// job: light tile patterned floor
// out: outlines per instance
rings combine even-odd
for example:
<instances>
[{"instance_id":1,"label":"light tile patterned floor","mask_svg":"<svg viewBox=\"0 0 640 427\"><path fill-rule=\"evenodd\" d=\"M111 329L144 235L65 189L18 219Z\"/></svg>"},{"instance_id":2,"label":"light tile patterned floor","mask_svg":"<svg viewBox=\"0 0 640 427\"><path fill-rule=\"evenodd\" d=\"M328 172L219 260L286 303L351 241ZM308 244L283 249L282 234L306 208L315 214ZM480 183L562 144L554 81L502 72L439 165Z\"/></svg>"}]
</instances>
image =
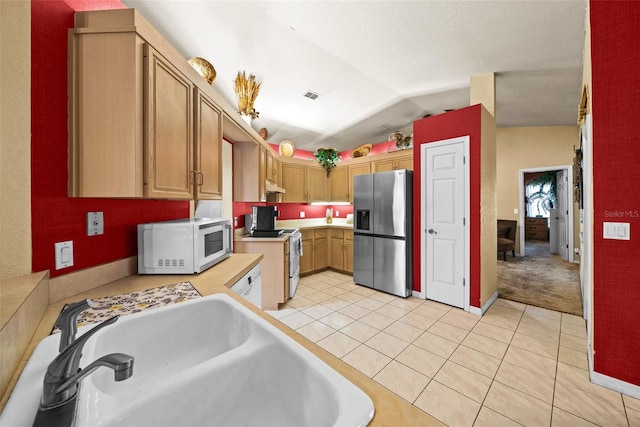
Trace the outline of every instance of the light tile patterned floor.
<instances>
[{"instance_id":1,"label":"light tile patterned floor","mask_svg":"<svg viewBox=\"0 0 640 427\"><path fill-rule=\"evenodd\" d=\"M350 276L329 271L302 278L295 296L281 309L270 314L422 410L450 426L640 426L640 401L589 382L585 322L580 317L500 299L481 317L441 304L412 297L404 299L355 285Z\"/></svg>"}]
</instances>

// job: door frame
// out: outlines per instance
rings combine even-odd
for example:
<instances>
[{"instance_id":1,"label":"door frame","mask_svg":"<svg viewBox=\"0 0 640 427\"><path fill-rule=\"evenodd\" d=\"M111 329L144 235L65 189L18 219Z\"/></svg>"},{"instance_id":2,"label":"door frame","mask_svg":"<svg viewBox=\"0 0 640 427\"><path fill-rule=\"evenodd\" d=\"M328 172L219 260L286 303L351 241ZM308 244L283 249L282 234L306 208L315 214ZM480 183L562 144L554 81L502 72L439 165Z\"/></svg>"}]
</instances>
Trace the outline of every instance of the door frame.
<instances>
[{"instance_id":1,"label":"door frame","mask_svg":"<svg viewBox=\"0 0 640 427\"><path fill-rule=\"evenodd\" d=\"M470 245L470 177L469 144L470 138L468 135L459 137L422 144L420 148L421 162L420 178L421 186L420 227L419 235L421 252L420 267L420 280L421 288L420 297L426 300L426 264L425 260L426 256L426 240L425 236L427 227L426 220L427 195L424 183L426 178L426 153L427 149L453 144L462 143L464 156L463 169L464 201L464 215L465 219L464 232L464 281L465 285L463 310L469 312L470 310L470 253L469 249Z\"/></svg>"},{"instance_id":2,"label":"door frame","mask_svg":"<svg viewBox=\"0 0 640 427\"><path fill-rule=\"evenodd\" d=\"M525 215L526 211L525 207L524 178L525 173L566 170L568 179L573 176L573 165L559 165L555 166L549 166L534 168L519 169L519 216L520 230L519 235L520 241L519 256L525 256ZM568 262L574 262L574 202L571 189L569 187L568 192L570 200L568 207L567 225L567 229L570 234L567 238L569 245Z\"/></svg>"}]
</instances>

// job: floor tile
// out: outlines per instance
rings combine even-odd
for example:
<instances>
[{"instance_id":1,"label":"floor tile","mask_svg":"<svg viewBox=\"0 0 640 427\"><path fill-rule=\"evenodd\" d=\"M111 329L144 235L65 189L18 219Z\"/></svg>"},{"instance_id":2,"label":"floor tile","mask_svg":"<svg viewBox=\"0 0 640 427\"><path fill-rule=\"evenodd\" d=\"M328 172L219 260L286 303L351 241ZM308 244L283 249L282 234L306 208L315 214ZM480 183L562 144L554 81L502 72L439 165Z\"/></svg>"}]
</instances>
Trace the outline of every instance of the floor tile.
<instances>
[{"instance_id":1,"label":"floor tile","mask_svg":"<svg viewBox=\"0 0 640 427\"><path fill-rule=\"evenodd\" d=\"M386 304L375 311L379 313L391 318L395 319L399 319L406 315L410 310L390 305L391 304Z\"/></svg>"},{"instance_id":2,"label":"floor tile","mask_svg":"<svg viewBox=\"0 0 640 427\"><path fill-rule=\"evenodd\" d=\"M487 323L479 321L473 329L472 331L480 335L509 344L515 332L510 330L506 329Z\"/></svg>"},{"instance_id":3,"label":"floor tile","mask_svg":"<svg viewBox=\"0 0 640 427\"><path fill-rule=\"evenodd\" d=\"M373 327L359 321L355 321L339 330L341 332L362 343L366 341L381 331Z\"/></svg>"},{"instance_id":4,"label":"floor tile","mask_svg":"<svg viewBox=\"0 0 640 427\"><path fill-rule=\"evenodd\" d=\"M513 388L549 404L553 404L554 384L553 379L523 368L505 361L503 361L495 377L496 381Z\"/></svg>"},{"instance_id":5,"label":"floor tile","mask_svg":"<svg viewBox=\"0 0 640 427\"><path fill-rule=\"evenodd\" d=\"M449 340L433 334L427 331L415 340L413 344L445 358L450 357L458 346L458 343Z\"/></svg>"},{"instance_id":6,"label":"floor tile","mask_svg":"<svg viewBox=\"0 0 640 427\"><path fill-rule=\"evenodd\" d=\"M627 421L621 395L618 401L613 401L599 397L576 388L568 386L561 382L556 383L554 398L554 405L566 411L579 416L591 422L601 425L627 425Z\"/></svg>"},{"instance_id":7,"label":"floor tile","mask_svg":"<svg viewBox=\"0 0 640 427\"><path fill-rule=\"evenodd\" d=\"M552 418L551 427L565 427L569 426L574 427L593 427L597 426L597 425L575 415L565 411L557 407L554 407L552 413Z\"/></svg>"},{"instance_id":8,"label":"floor tile","mask_svg":"<svg viewBox=\"0 0 640 427\"><path fill-rule=\"evenodd\" d=\"M516 332L512 340L511 345L523 349L554 359L557 359L559 345L555 342L540 338L533 337Z\"/></svg>"},{"instance_id":9,"label":"floor tile","mask_svg":"<svg viewBox=\"0 0 640 427\"><path fill-rule=\"evenodd\" d=\"M436 381L432 380L414 402L416 406L447 425L459 427L472 426L475 419L480 409L481 404L443 385Z\"/></svg>"},{"instance_id":10,"label":"floor tile","mask_svg":"<svg viewBox=\"0 0 640 427\"><path fill-rule=\"evenodd\" d=\"M636 410L636 411L640 411L640 399L638 399L631 397L627 395L623 395L623 401L625 405L626 408L630 408Z\"/></svg>"},{"instance_id":11,"label":"floor tile","mask_svg":"<svg viewBox=\"0 0 640 427\"><path fill-rule=\"evenodd\" d=\"M549 426L551 421L552 406L533 397L498 382L494 381L490 389L484 402L485 406L525 426Z\"/></svg>"},{"instance_id":12,"label":"floor tile","mask_svg":"<svg viewBox=\"0 0 640 427\"><path fill-rule=\"evenodd\" d=\"M415 308L412 312L431 319L438 320L446 314L452 308L448 307L442 307L426 303Z\"/></svg>"},{"instance_id":13,"label":"floor tile","mask_svg":"<svg viewBox=\"0 0 640 427\"><path fill-rule=\"evenodd\" d=\"M359 319L360 321L376 328L376 329L383 330L395 321L395 320L389 317L383 315L376 312L371 312Z\"/></svg>"},{"instance_id":14,"label":"floor tile","mask_svg":"<svg viewBox=\"0 0 640 427\"><path fill-rule=\"evenodd\" d=\"M640 411L637 411L633 409L627 409L627 415L630 427L640 427Z\"/></svg>"},{"instance_id":15,"label":"floor tile","mask_svg":"<svg viewBox=\"0 0 640 427\"><path fill-rule=\"evenodd\" d=\"M330 308L321 304L317 304L310 307L304 309L300 311L307 315L312 317L317 320L330 314L335 311Z\"/></svg>"},{"instance_id":16,"label":"floor tile","mask_svg":"<svg viewBox=\"0 0 640 427\"><path fill-rule=\"evenodd\" d=\"M506 329L511 331L515 331L521 318L517 317L512 317L498 313L489 309L482 317L479 322L483 322ZM508 309L502 309L505 311L515 311Z\"/></svg>"},{"instance_id":17,"label":"floor tile","mask_svg":"<svg viewBox=\"0 0 640 427\"><path fill-rule=\"evenodd\" d=\"M316 342L330 335L336 330L330 327L325 324L318 321L315 321L308 324L297 329L297 332L303 335L313 342Z\"/></svg>"},{"instance_id":18,"label":"floor tile","mask_svg":"<svg viewBox=\"0 0 640 427\"><path fill-rule=\"evenodd\" d=\"M433 324L428 330L430 332L434 334L448 339L456 342L461 343L467 335L468 331L446 323L441 320Z\"/></svg>"},{"instance_id":19,"label":"floor tile","mask_svg":"<svg viewBox=\"0 0 640 427\"><path fill-rule=\"evenodd\" d=\"M464 330L469 331L477 324L481 317L474 315L469 315L469 313L465 313L464 311L452 309L439 319L440 321L457 327Z\"/></svg>"},{"instance_id":20,"label":"floor tile","mask_svg":"<svg viewBox=\"0 0 640 427\"><path fill-rule=\"evenodd\" d=\"M336 356L336 357L341 358L348 353L355 349L355 348L361 344L356 340L338 331L331 335L317 342L317 344Z\"/></svg>"},{"instance_id":21,"label":"floor tile","mask_svg":"<svg viewBox=\"0 0 640 427\"><path fill-rule=\"evenodd\" d=\"M531 315L525 312L520 321L519 328L524 326L528 326L532 328L546 330L544 331L559 333L561 328L561 322L559 318L557 319L547 317Z\"/></svg>"},{"instance_id":22,"label":"floor tile","mask_svg":"<svg viewBox=\"0 0 640 427\"><path fill-rule=\"evenodd\" d=\"M351 291L339 295L338 298L342 299L349 302L354 303L361 300L365 297L352 291Z\"/></svg>"},{"instance_id":23,"label":"floor tile","mask_svg":"<svg viewBox=\"0 0 640 427\"><path fill-rule=\"evenodd\" d=\"M337 330L341 329L355 321L355 319L338 312L333 312L328 315L320 319L321 322Z\"/></svg>"},{"instance_id":24,"label":"floor tile","mask_svg":"<svg viewBox=\"0 0 640 427\"><path fill-rule=\"evenodd\" d=\"M575 350L580 351L586 354L587 352L587 339L578 337L571 335L561 333L560 338L560 346L562 347L569 348Z\"/></svg>"},{"instance_id":25,"label":"floor tile","mask_svg":"<svg viewBox=\"0 0 640 427\"><path fill-rule=\"evenodd\" d=\"M413 402L425 388L431 379L402 364L392 360L389 364L384 367L373 379L409 402Z\"/></svg>"},{"instance_id":26,"label":"floor tile","mask_svg":"<svg viewBox=\"0 0 640 427\"><path fill-rule=\"evenodd\" d=\"M622 397L620 393L609 389L591 382L589 376L589 372L561 362L559 362L557 367L556 384L556 388L560 385L576 389L589 394L595 396L599 399L608 400L612 405L617 405Z\"/></svg>"},{"instance_id":27,"label":"floor tile","mask_svg":"<svg viewBox=\"0 0 640 427\"><path fill-rule=\"evenodd\" d=\"M334 297L342 294L346 292L343 289L333 286L322 291L326 293L326 294L334 296Z\"/></svg>"},{"instance_id":28,"label":"floor tile","mask_svg":"<svg viewBox=\"0 0 640 427\"><path fill-rule=\"evenodd\" d=\"M425 330L434 324L438 320L431 318L425 317L414 312L410 312L398 319L403 322L422 329Z\"/></svg>"},{"instance_id":29,"label":"floor tile","mask_svg":"<svg viewBox=\"0 0 640 427\"><path fill-rule=\"evenodd\" d=\"M298 297L297 296L292 299L288 301L287 300L286 306L292 308L298 309L303 309L311 306L316 304L316 302L315 301L303 296Z\"/></svg>"},{"instance_id":30,"label":"floor tile","mask_svg":"<svg viewBox=\"0 0 640 427\"><path fill-rule=\"evenodd\" d=\"M396 297L392 295L386 293L380 292L376 292L369 297L376 300L377 300L386 304L389 303L395 299L396 299Z\"/></svg>"},{"instance_id":31,"label":"floor tile","mask_svg":"<svg viewBox=\"0 0 640 427\"><path fill-rule=\"evenodd\" d=\"M404 364L428 377L433 378L446 361L446 359L431 352L415 345L409 345L394 359Z\"/></svg>"},{"instance_id":32,"label":"floor tile","mask_svg":"<svg viewBox=\"0 0 640 427\"><path fill-rule=\"evenodd\" d=\"M564 333L578 337L586 339L587 338L586 331L586 326L583 325L579 326L565 323L561 325L561 332Z\"/></svg>"},{"instance_id":33,"label":"floor tile","mask_svg":"<svg viewBox=\"0 0 640 427\"><path fill-rule=\"evenodd\" d=\"M279 310L266 310L264 311L276 319L280 319L287 316L299 312L295 308L289 307L285 305L284 307Z\"/></svg>"},{"instance_id":34,"label":"floor tile","mask_svg":"<svg viewBox=\"0 0 640 427\"><path fill-rule=\"evenodd\" d=\"M339 297L332 298L321 303L323 305L330 308L335 311L339 310L348 306L352 304L352 303L342 299L338 296Z\"/></svg>"},{"instance_id":35,"label":"floor tile","mask_svg":"<svg viewBox=\"0 0 640 427\"><path fill-rule=\"evenodd\" d=\"M525 306L522 309L516 308L502 304L494 303L485 313L485 315L497 316L511 318L519 321L522 316L524 312ZM506 301L505 299L501 301Z\"/></svg>"},{"instance_id":36,"label":"floor tile","mask_svg":"<svg viewBox=\"0 0 640 427\"><path fill-rule=\"evenodd\" d=\"M380 332L365 342L364 344L369 346L386 355L392 358L394 358L410 344L385 332Z\"/></svg>"},{"instance_id":37,"label":"floor tile","mask_svg":"<svg viewBox=\"0 0 640 427\"><path fill-rule=\"evenodd\" d=\"M538 374L554 379L556 375L556 371L557 361L553 359L525 350L519 348L514 346L510 346L502 360L526 369Z\"/></svg>"},{"instance_id":38,"label":"floor tile","mask_svg":"<svg viewBox=\"0 0 640 427\"><path fill-rule=\"evenodd\" d=\"M301 312L297 312L283 318L279 320L293 329L297 329L305 325L314 321L314 318L305 314Z\"/></svg>"},{"instance_id":39,"label":"floor tile","mask_svg":"<svg viewBox=\"0 0 640 427\"><path fill-rule=\"evenodd\" d=\"M358 305L352 304L337 311L355 319L359 319L368 314L372 312L371 311Z\"/></svg>"},{"instance_id":40,"label":"floor tile","mask_svg":"<svg viewBox=\"0 0 640 427\"><path fill-rule=\"evenodd\" d=\"M360 300L354 303L355 304L372 311L376 310L385 305L386 304L382 302L377 300L370 297L368 297Z\"/></svg>"},{"instance_id":41,"label":"floor tile","mask_svg":"<svg viewBox=\"0 0 640 427\"><path fill-rule=\"evenodd\" d=\"M491 378L495 376L501 361L498 359L467 347L463 346L459 346L451 356L449 360L466 367L476 372Z\"/></svg>"},{"instance_id":42,"label":"floor tile","mask_svg":"<svg viewBox=\"0 0 640 427\"><path fill-rule=\"evenodd\" d=\"M584 352L560 346L562 347L559 348L558 361L582 369L587 370L589 369L588 364L587 354Z\"/></svg>"},{"instance_id":43,"label":"floor tile","mask_svg":"<svg viewBox=\"0 0 640 427\"><path fill-rule=\"evenodd\" d=\"M586 323L584 319L580 316L572 315L573 314L562 313L562 323L565 324L571 324L580 327L586 327Z\"/></svg>"},{"instance_id":44,"label":"floor tile","mask_svg":"<svg viewBox=\"0 0 640 427\"><path fill-rule=\"evenodd\" d=\"M519 302L508 300L501 298L499 298L494 302L493 306L508 308L513 310L518 311L521 313L526 309L526 304L521 303Z\"/></svg>"},{"instance_id":45,"label":"floor tile","mask_svg":"<svg viewBox=\"0 0 640 427\"><path fill-rule=\"evenodd\" d=\"M335 297L327 294L322 291L318 291L316 292L308 295L305 297L313 301L318 304L331 299Z\"/></svg>"},{"instance_id":46,"label":"floor tile","mask_svg":"<svg viewBox=\"0 0 640 427\"><path fill-rule=\"evenodd\" d=\"M358 286L357 288L352 291L363 296L367 297L374 294L378 292L378 291L362 286Z\"/></svg>"},{"instance_id":47,"label":"floor tile","mask_svg":"<svg viewBox=\"0 0 640 427\"><path fill-rule=\"evenodd\" d=\"M489 377L487 377L454 362L448 361L443 365L434 378L438 382L480 403L482 403L493 380Z\"/></svg>"},{"instance_id":48,"label":"floor tile","mask_svg":"<svg viewBox=\"0 0 640 427\"><path fill-rule=\"evenodd\" d=\"M463 341L462 345L479 351L499 359L502 359L508 347L508 344L483 336L472 331L466 337Z\"/></svg>"},{"instance_id":49,"label":"floor tile","mask_svg":"<svg viewBox=\"0 0 640 427\"><path fill-rule=\"evenodd\" d=\"M409 297L407 298L397 298L392 301L390 305L409 310L413 310L424 303L424 300L413 297Z\"/></svg>"},{"instance_id":50,"label":"floor tile","mask_svg":"<svg viewBox=\"0 0 640 427\"><path fill-rule=\"evenodd\" d=\"M485 406L483 406L480 411L474 424L474 427L517 427L522 425L492 410Z\"/></svg>"},{"instance_id":51,"label":"floor tile","mask_svg":"<svg viewBox=\"0 0 640 427\"><path fill-rule=\"evenodd\" d=\"M371 378L372 378L390 362L393 360L391 358L365 345L360 345L352 351L344 356L342 360L357 369L364 374Z\"/></svg>"},{"instance_id":52,"label":"floor tile","mask_svg":"<svg viewBox=\"0 0 640 427\"><path fill-rule=\"evenodd\" d=\"M384 332L401 339L409 343L413 342L417 338L424 333L423 329L415 327L409 324L399 321L393 323L383 330Z\"/></svg>"},{"instance_id":53,"label":"floor tile","mask_svg":"<svg viewBox=\"0 0 640 427\"><path fill-rule=\"evenodd\" d=\"M557 311L551 310L545 308L529 305L528 305L524 311L525 315L530 315L549 318L559 321L561 320L561 313Z\"/></svg>"}]
</instances>

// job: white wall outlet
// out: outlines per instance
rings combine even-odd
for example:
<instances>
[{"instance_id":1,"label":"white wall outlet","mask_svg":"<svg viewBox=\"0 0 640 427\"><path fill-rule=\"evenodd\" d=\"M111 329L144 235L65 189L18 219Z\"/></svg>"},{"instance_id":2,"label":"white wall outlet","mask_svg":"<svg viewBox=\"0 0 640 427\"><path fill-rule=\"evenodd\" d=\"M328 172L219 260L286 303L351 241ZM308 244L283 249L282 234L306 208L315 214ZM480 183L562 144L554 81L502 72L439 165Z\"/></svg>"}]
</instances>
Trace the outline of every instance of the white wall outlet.
<instances>
[{"instance_id":1,"label":"white wall outlet","mask_svg":"<svg viewBox=\"0 0 640 427\"><path fill-rule=\"evenodd\" d=\"M336 210L336 217L339 217L339 211Z\"/></svg>"},{"instance_id":2,"label":"white wall outlet","mask_svg":"<svg viewBox=\"0 0 640 427\"><path fill-rule=\"evenodd\" d=\"M518 208L514 208L513 210L513 214L516 215L518 214Z\"/></svg>"},{"instance_id":3,"label":"white wall outlet","mask_svg":"<svg viewBox=\"0 0 640 427\"><path fill-rule=\"evenodd\" d=\"M234 227L237 227L239 222L239 218L238 217L234 217Z\"/></svg>"},{"instance_id":4,"label":"white wall outlet","mask_svg":"<svg viewBox=\"0 0 640 427\"><path fill-rule=\"evenodd\" d=\"M56 270L73 266L74 265L73 256L73 241L67 241L55 243L55 266Z\"/></svg>"},{"instance_id":5,"label":"white wall outlet","mask_svg":"<svg viewBox=\"0 0 640 427\"><path fill-rule=\"evenodd\" d=\"M104 234L104 219L103 212L87 212L87 235L89 236L100 235Z\"/></svg>"},{"instance_id":6,"label":"white wall outlet","mask_svg":"<svg viewBox=\"0 0 640 427\"><path fill-rule=\"evenodd\" d=\"M603 222L603 238L605 239L626 240L630 240L630 223L610 222Z\"/></svg>"},{"instance_id":7,"label":"white wall outlet","mask_svg":"<svg viewBox=\"0 0 640 427\"><path fill-rule=\"evenodd\" d=\"M300 218L305 218L305 213L304 211L300 211L299 216L300 214Z\"/></svg>"}]
</instances>

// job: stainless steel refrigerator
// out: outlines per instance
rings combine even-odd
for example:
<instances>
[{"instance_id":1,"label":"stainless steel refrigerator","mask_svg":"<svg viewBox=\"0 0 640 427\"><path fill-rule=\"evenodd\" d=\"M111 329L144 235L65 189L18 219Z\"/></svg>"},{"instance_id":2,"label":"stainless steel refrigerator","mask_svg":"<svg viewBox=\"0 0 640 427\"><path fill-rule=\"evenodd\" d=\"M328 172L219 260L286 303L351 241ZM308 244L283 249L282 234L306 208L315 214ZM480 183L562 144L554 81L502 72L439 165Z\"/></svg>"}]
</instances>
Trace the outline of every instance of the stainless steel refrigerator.
<instances>
[{"instance_id":1,"label":"stainless steel refrigerator","mask_svg":"<svg viewBox=\"0 0 640 427\"><path fill-rule=\"evenodd\" d=\"M353 184L354 192L354 283L403 297L411 295L413 283L412 264L412 184L413 172L406 169L355 176Z\"/></svg>"}]
</instances>

